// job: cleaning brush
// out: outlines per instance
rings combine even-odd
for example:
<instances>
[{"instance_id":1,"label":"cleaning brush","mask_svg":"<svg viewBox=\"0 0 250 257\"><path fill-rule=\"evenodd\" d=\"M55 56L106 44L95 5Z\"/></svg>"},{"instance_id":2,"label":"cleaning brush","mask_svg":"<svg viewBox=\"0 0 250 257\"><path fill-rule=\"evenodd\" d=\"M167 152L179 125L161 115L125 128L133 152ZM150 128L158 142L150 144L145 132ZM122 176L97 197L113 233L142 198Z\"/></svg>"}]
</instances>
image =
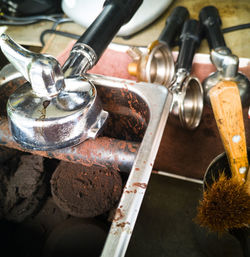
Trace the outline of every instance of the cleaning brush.
<instances>
[{"instance_id":1,"label":"cleaning brush","mask_svg":"<svg viewBox=\"0 0 250 257\"><path fill-rule=\"evenodd\" d=\"M250 199L249 190L247 184L243 184L239 183L238 179L232 178L228 179L225 174L221 174L218 181L214 182L210 187L209 185L207 189L203 195L203 199L200 203L198 209L198 213L197 218L200 225L206 227L213 232L223 232L233 228L240 228L246 226L250 223Z\"/></svg>"},{"instance_id":2,"label":"cleaning brush","mask_svg":"<svg viewBox=\"0 0 250 257\"><path fill-rule=\"evenodd\" d=\"M203 198L199 204L197 217L198 223L202 226L207 227L210 231L219 232L229 231L231 229L246 227L250 224L250 173L248 174L249 166L247 156L247 151L245 133L242 110L241 102L238 88L235 82L229 81L221 81L209 91L209 95L214 115L223 145L226 153L230 168L231 174L229 178L222 169L217 171L219 174L218 179L214 179L213 183L204 185L206 189L204 191Z\"/></svg>"}]
</instances>

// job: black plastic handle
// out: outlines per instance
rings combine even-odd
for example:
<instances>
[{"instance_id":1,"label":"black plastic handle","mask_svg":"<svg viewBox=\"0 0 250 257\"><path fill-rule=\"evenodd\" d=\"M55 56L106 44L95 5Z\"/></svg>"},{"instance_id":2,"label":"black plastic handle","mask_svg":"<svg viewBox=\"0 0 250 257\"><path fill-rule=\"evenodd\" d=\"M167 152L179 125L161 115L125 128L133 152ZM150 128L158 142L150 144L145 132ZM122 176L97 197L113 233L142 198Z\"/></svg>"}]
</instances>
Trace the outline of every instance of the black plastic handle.
<instances>
[{"instance_id":1,"label":"black plastic handle","mask_svg":"<svg viewBox=\"0 0 250 257\"><path fill-rule=\"evenodd\" d=\"M223 34L221 29L221 25L222 23L217 8L213 6L205 6L200 12L199 17L201 24L202 24L205 31L206 37L207 38L210 50L215 49L221 47L226 47L226 45Z\"/></svg>"},{"instance_id":2,"label":"black plastic handle","mask_svg":"<svg viewBox=\"0 0 250 257\"><path fill-rule=\"evenodd\" d=\"M180 37L180 45L179 54L177 60L176 69L180 69L181 68L185 69L189 72L191 71L193 59L196 49L199 47L200 43L200 31L201 33L200 27L200 23L196 20L192 19L185 21Z\"/></svg>"},{"instance_id":3,"label":"black plastic handle","mask_svg":"<svg viewBox=\"0 0 250 257\"><path fill-rule=\"evenodd\" d=\"M167 18L165 26L158 39L158 41L166 43L168 46L172 46L177 35L180 34L182 27L185 21L185 20L189 18L189 14L188 10L185 7L179 6L173 10L168 18Z\"/></svg>"},{"instance_id":4,"label":"black plastic handle","mask_svg":"<svg viewBox=\"0 0 250 257\"><path fill-rule=\"evenodd\" d=\"M106 0L103 7L104 7L102 11L99 15L80 38L78 39L77 43L83 43L91 47L95 52L97 56L97 59L99 59L103 52L121 27L123 25L129 21L135 13L143 1L144 0Z\"/></svg>"}]
</instances>

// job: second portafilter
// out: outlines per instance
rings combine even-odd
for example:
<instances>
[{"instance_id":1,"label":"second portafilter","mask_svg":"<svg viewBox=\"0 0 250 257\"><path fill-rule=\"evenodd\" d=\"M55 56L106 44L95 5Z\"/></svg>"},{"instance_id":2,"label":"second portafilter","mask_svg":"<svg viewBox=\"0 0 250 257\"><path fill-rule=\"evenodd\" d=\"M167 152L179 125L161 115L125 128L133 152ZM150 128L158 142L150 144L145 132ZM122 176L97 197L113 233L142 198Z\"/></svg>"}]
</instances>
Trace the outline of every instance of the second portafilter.
<instances>
[{"instance_id":1,"label":"second portafilter","mask_svg":"<svg viewBox=\"0 0 250 257\"><path fill-rule=\"evenodd\" d=\"M189 16L188 10L184 7L178 5L171 13L168 17L165 24L164 28L158 38L158 39L149 44L145 53L141 51L136 47L132 47L128 50L128 54L133 58L133 62L128 65L128 70L131 75L136 76L139 81L144 81L169 86L169 85L173 79L175 72L174 61L170 47L172 47L173 42L175 42L176 38L180 33L183 25L185 21Z\"/></svg>"},{"instance_id":2,"label":"second portafilter","mask_svg":"<svg viewBox=\"0 0 250 257\"><path fill-rule=\"evenodd\" d=\"M210 101L208 93L211 88L215 86L218 82L226 80L229 81L233 81L237 84L240 94L242 105L245 106L249 104L250 88L250 83L247 77L243 74L238 71L239 62L239 58L231 52L231 51L227 46L222 33L221 26L222 23L217 8L213 6L206 6L200 11L199 18L202 25L204 29L205 35L208 41L209 47L211 51L210 57L212 62L216 67L217 71L208 76L203 82L203 85L205 100L210 105Z\"/></svg>"},{"instance_id":3,"label":"second portafilter","mask_svg":"<svg viewBox=\"0 0 250 257\"><path fill-rule=\"evenodd\" d=\"M201 119L203 108L203 91L202 86L198 78L191 75L192 64L194 56L196 50L200 44L200 26L197 20L190 19L185 22L180 36L180 43L179 54L177 60L176 67L176 73L174 78L169 88L173 95L172 109L171 113L178 117L183 127L190 129L195 129L199 124Z\"/></svg>"}]
</instances>

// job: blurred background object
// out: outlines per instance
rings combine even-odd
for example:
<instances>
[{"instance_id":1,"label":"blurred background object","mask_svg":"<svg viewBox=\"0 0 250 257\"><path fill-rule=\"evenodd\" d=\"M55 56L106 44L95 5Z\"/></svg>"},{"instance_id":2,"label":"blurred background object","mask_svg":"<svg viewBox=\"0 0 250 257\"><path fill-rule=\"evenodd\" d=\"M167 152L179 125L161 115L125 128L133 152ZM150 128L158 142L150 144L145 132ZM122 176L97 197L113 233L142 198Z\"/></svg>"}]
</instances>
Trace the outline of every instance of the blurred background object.
<instances>
[{"instance_id":1,"label":"blurred background object","mask_svg":"<svg viewBox=\"0 0 250 257\"><path fill-rule=\"evenodd\" d=\"M0 6L1 12L5 13L7 15L19 17L17 16L29 16L41 14L49 14L62 13L61 6L61 0L10 0L0 0Z\"/></svg>"},{"instance_id":2,"label":"blurred background object","mask_svg":"<svg viewBox=\"0 0 250 257\"><path fill-rule=\"evenodd\" d=\"M132 19L120 29L117 35L125 37L129 36L141 30L150 24L158 18L168 7L171 4L172 0L157 0L157 5L154 0L144 0L141 6L136 13ZM63 11L77 23L85 27L88 27L99 13L102 9L103 0L94 0L90 1L86 0L62 0L62 7ZM83 15L83 13L87 14L89 15Z\"/></svg>"}]
</instances>

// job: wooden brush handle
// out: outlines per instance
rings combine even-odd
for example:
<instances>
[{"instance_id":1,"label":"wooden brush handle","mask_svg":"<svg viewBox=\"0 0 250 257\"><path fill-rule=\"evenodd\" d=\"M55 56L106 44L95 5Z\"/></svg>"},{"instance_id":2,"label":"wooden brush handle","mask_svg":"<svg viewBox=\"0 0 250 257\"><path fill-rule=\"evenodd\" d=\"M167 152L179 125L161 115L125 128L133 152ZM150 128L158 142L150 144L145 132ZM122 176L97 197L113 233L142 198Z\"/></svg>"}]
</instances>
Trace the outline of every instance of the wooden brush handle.
<instances>
[{"instance_id":1,"label":"wooden brush handle","mask_svg":"<svg viewBox=\"0 0 250 257\"><path fill-rule=\"evenodd\" d=\"M246 190L249 195L250 195L250 169L248 169L248 172L246 176L246 183L245 181L246 186Z\"/></svg>"},{"instance_id":2,"label":"wooden brush handle","mask_svg":"<svg viewBox=\"0 0 250 257\"><path fill-rule=\"evenodd\" d=\"M220 82L209 91L210 100L217 125L224 148L227 155L232 175L237 177L240 181L244 181L248 168L247 150L244 125L243 118L241 101L238 88L235 82L229 81Z\"/></svg>"}]
</instances>

